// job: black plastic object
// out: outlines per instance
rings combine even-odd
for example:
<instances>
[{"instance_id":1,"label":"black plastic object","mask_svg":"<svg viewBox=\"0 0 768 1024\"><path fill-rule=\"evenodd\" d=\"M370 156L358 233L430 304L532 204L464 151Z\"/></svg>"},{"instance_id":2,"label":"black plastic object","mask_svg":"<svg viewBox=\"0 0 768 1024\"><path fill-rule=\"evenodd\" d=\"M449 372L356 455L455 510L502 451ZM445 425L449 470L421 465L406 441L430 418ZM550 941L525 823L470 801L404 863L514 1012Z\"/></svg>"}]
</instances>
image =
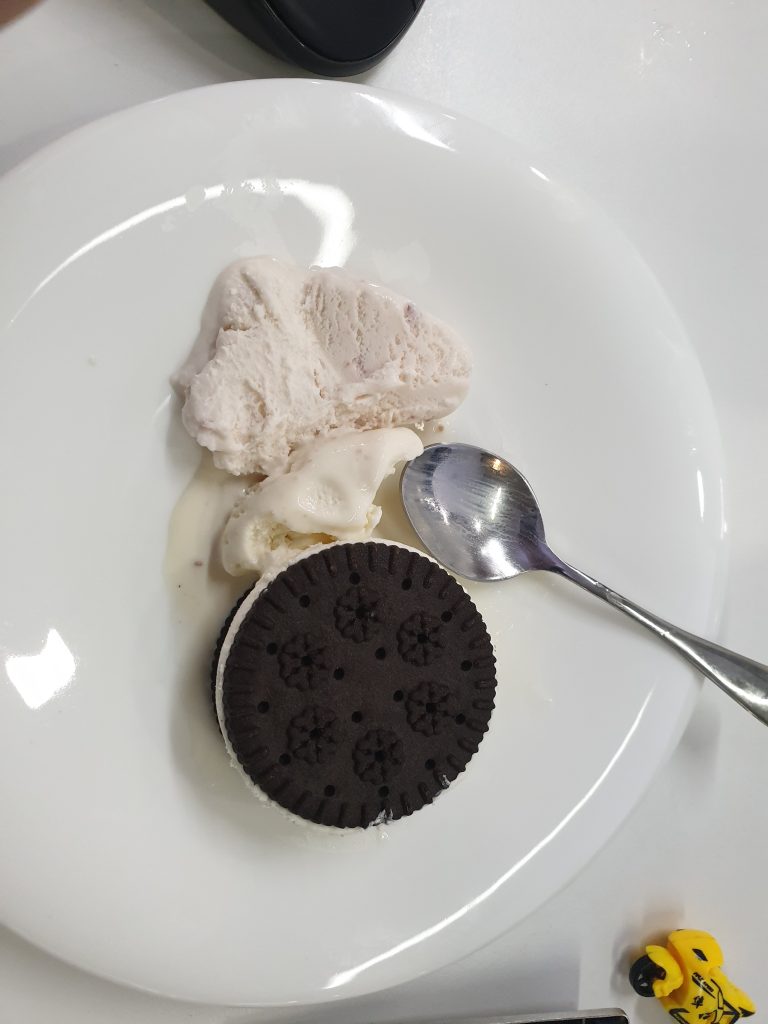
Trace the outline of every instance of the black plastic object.
<instances>
[{"instance_id":1,"label":"black plastic object","mask_svg":"<svg viewBox=\"0 0 768 1024\"><path fill-rule=\"evenodd\" d=\"M442 1016L421 1024L630 1024L626 1015L621 1009L602 1009L586 1011L575 1010L571 1013L540 1013L517 1015L519 1014L488 1017L457 1018L450 1016Z\"/></svg>"},{"instance_id":2,"label":"black plastic object","mask_svg":"<svg viewBox=\"0 0 768 1024\"><path fill-rule=\"evenodd\" d=\"M246 36L275 55L317 74L332 77L343 77L357 74L374 66L395 46L409 28L425 0L206 0L209 5Z\"/></svg>"},{"instance_id":3,"label":"black plastic object","mask_svg":"<svg viewBox=\"0 0 768 1024\"><path fill-rule=\"evenodd\" d=\"M657 965L648 955L643 955L630 966L629 980L632 987L637 994L644 997L654 996L653 985L654 980L663 980L667 977L665 970Z\"/></svg>"}]
</instances>

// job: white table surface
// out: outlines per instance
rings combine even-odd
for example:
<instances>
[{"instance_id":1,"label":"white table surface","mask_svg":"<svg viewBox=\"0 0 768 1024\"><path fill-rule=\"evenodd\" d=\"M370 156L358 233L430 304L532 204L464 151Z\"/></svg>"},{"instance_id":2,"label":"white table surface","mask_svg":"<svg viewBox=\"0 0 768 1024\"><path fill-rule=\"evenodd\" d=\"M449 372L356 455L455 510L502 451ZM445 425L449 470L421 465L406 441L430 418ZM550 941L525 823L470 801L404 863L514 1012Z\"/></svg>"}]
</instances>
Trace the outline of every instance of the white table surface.
<instances>
[{"instance_id":1,"label":"white table surface","mask_svg":"<svg viewBox=\"0 0 768 1024\"><path fill-rule=\"evenodd\" d=\"M359 80L437 102L510 134L535 158L535 164L592 195L625 230L653 268L683 319L708 376L725 444L731 562L721 641L768 662L766 567L768 318L768 129L768 4L758 0L428 0L420 18L388 61ZM649 937L679 926L707 928L719 937L734 981L768 1011L768 886L766 882L768 735L757 723L708 686L678 749L620 832L567 888L505 937L457 965L387 993L322 1009L272 1012L192 1006L114 986L56 961L0 928L0 1020L21 1024L55 1024L298 1021L344 1024L469 1013L623 1006L635 1020L662 1022L661 1008L635 997L625 981L629 952ZM240 37L198 0L45 0L37 9L0 32L0 172L76 126L118 109L194 86L235 79L294 74Z\"/></svg>"}]
</instances>

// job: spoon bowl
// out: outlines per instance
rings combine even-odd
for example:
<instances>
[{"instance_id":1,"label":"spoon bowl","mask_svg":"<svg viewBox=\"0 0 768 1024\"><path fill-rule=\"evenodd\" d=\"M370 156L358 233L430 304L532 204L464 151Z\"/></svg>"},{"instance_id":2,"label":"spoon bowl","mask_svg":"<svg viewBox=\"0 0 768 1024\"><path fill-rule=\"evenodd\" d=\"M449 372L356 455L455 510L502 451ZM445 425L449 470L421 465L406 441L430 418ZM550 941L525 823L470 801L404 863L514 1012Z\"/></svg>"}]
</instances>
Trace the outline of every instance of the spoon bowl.
<instances>
[{"instance_id":1,"label":"spoon bowl","mask_svg":"<svg viewBox=\"0 0 768 1024\"><path fill-rule=\"evenodd\" d=\"M497 581L510 578L530 569L544 568L540 551L546 548L543 522L537 502L527 481L509 462L480 448L458 443L429 445L422 455L406 465L401 477L401 494L406 513L413 527L429 551L450 570L472 581Z\"/></svg>"}]
</instances>

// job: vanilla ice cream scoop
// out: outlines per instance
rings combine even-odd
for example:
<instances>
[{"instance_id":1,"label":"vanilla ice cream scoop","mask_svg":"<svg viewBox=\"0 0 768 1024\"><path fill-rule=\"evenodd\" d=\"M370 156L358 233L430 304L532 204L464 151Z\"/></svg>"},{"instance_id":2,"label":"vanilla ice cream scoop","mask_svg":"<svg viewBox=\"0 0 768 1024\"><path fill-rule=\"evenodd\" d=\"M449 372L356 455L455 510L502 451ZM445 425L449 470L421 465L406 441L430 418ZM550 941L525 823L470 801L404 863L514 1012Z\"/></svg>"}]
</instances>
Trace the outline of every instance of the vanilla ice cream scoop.
<instances>
[{"instance_id":1,"label":"vanilla ice cream scoop","mask_svg":"<svg viewBox=\"0 0 768 1024\"><path fill-rule=\"evenodd\" d=\"M263 573L287 562L299 552L314 545L336 541L360 541L368 539L381 518L381 508L372 503L384 478L392 473L397 463L415 458L423 452L423 445L417 434L406 428L383 428L337 436L305 445L289 458L285 475L275 475L253 486L236 502L222 535L221 556L223 567L229 574Z\"/></svg>"},{"instance_id":2,"label":"vanilla ice cream scoop","mask_svg":"<svg viewBox=\"0 0 768 1024\"><path fill-rule=\"evenodd\" d=\"M444 417L459 405L467 393L472 362L465 344L451 329L392 292L357 280L340 270L303 270L267 256L238 262L222 274L216 286L215 328L203 335L176 379L185 396L182 419L191 436L213 452L215 465L234 474L284 472L292 452L309 441L351 431L403 425Z\"/></svg>"}]
</instances>

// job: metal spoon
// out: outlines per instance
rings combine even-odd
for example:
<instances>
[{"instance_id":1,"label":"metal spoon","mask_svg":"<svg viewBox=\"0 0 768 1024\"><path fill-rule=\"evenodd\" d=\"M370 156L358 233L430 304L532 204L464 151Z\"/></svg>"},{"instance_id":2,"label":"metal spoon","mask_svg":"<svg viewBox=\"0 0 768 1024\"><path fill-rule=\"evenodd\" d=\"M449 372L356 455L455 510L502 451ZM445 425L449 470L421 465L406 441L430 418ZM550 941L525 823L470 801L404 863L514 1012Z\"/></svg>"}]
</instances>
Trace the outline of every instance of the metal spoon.
<instances>
[{"instance_id":1,"label":"metal spoon","mask_svg":"<svg viewBox=\"0 0 768 1024\"><path fill-rule=\"evenodd\" d=\"M504 580L530 570L547 570L563 576L633 618L663 640L764 724L768 724L768 666L762 665L676 627L645 610L557 557L546 544L543 522L534 494L524 477L507 460L466 444L435 444L426 448L423 454L406 465L401 478L401 494L407 517L428 551L447 568L468 579L478 581Z\"/></svg>"}]
</instances>

